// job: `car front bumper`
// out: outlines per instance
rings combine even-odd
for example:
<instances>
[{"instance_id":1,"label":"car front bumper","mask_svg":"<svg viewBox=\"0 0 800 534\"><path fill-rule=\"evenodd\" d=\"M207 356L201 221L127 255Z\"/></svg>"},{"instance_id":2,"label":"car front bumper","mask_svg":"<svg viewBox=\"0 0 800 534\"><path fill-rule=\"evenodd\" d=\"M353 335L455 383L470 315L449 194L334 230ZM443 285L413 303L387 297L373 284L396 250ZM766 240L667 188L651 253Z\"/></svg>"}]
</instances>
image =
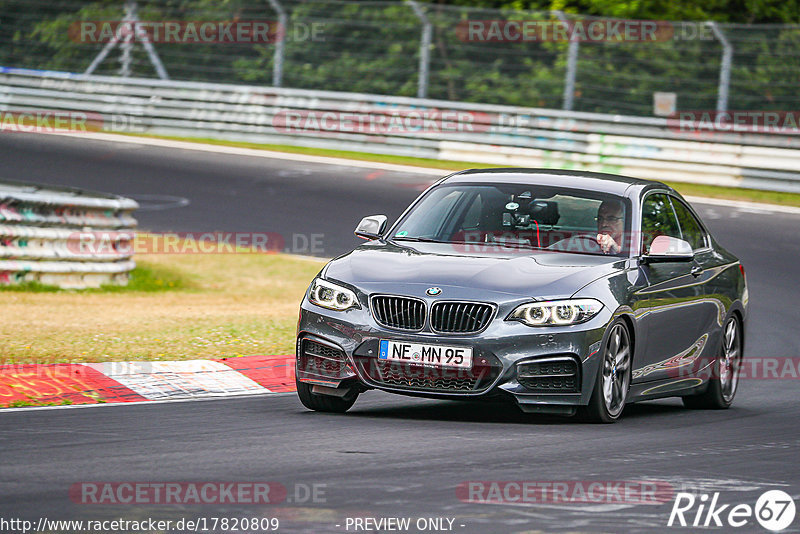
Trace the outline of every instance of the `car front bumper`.
<instances>
[{"instance_id":1,"label":"car front bumper","mask_svg":"<svg viewBox=\"0 0 800 534\"><path fill-rule=\"evenodd\" d=\"M483 332L469 335L443 335L425 331L412 333L388 329L378 325L366 309L352 309L345 312L330 311L310 303L305 299L301 306L297 335L297 378L302 382L333 388L379 389L405 395L454 399L486 399L500 396L514 399L522 410L534 412L553 412L568 411L577 406L588 404L596 379L601 357L599 348L611 314L606 312L583 324L564 327L530 327L518 322L501 320L505 315L499 314ZM436 345L468 346L473 348L473 368L468 371L426 367L416 364L398 364L387 367L387 362L378 359L379 340L388 340Z\"/></svg>"}]
</instances>

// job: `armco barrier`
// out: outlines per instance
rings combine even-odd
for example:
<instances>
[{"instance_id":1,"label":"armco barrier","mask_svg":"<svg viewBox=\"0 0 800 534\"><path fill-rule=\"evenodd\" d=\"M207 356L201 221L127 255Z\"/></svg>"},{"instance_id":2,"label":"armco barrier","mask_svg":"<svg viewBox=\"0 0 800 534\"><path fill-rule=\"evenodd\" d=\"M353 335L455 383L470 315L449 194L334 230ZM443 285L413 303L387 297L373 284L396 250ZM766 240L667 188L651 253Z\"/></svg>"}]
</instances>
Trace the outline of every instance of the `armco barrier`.
<instances>
[{"instance_id":1,"label":"armco barrier","mask_svg":"<svg viewBox=\"0 0 800 534\"><path fill-rule=\"evenodd\" d=\"M60 110L80 114L88 130L226 139L258 143L281 144L477 162L513 166L567 168L614 172L646 178L800 192L800 136L795 131L778 134L720 131L699 133L671 128L668 119L599 114L374 95L265 87L94 76L0 68L0 111L7 113ZM7 131L10 124L0 123Z\"/></svg>"},{"instance_id":2,"label":"armco barrier","mask_svg":"<svg viewBox=\"0 0 800 534\"><path fill-rule=\"evenodd\" d=\"M131 244L136 221L131 214L139 205L131 199L73 189L3 181L0 185L0 286L33 281L65 288L97 287L104 284L125 285L134 266Z\"/></svg>"}]
</instances>

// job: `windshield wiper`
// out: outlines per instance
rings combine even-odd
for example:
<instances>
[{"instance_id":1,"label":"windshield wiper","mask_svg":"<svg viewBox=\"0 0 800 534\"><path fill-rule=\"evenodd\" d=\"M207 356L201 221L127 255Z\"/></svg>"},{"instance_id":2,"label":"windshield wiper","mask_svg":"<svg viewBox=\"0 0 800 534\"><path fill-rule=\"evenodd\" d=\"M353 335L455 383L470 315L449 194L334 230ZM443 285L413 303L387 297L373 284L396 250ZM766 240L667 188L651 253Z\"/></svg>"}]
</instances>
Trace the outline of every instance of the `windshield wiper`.
<instances>
[{"instance_id":1,"label":"windshield wiper","mask_svg":"<svg viewBox=\"0 0 800 534\"><path fill-rule=\"evenodd\" d=\"M481 241L474 242L460 241L446 241L423 237L407 236L391 238L395 241L400 241L419 242L463 245L480 246L490 245L490 246L511 248L536 250L540 248L527 244L510 242L494 241L485 242Z\"/></svg>"},{"instance_id":2,"label":"windshield wiper","mask_svg":"<svg viewBox=\"0 0 800 534\"><path fill-rule=\"evenodd\" d=\"M446 241L437 240L429 238L421 237L402 236L400 237L396 237L390 238L394 241L408 241L417 242L438 243L450 243Z\"/></svg>"},{"instance_id":3,"label":"windshield wiper","mask_svg":"<svg viewBox=\"0 0 800 534\"><path fill-rule=\"evenodd\" d=\"M500 247L504 247L522 249L527 249L536 250L540 248L529 244L517 243L513 242L491 241L486 242L482 241L478 241L468 242L461 241L457 242L453 242L453 243L469 245L480 246L488 245Z\"/></svg>"}]
</instances>

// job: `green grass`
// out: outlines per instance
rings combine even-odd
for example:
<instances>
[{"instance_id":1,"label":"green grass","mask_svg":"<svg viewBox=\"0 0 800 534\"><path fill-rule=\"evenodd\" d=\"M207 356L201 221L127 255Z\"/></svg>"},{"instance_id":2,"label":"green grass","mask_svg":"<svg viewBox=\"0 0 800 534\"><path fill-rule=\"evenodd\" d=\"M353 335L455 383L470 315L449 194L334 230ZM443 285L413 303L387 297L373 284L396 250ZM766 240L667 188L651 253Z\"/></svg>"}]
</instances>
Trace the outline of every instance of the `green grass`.
<instances>
[{"instance_id":1,"label":"green grass","mask_svg":"<svg viewBox=\"0 0 800 534\"><path fill-rule=\"evenodd\" d=\"M104 285L99 288L77 289L66 289L53 285L49 285L34 281L0 286L0 292L47 293L67 293L71 292L90 293L120 293L143 292L157 292L196 289L195 285L177 270L166 266L153 266L140 264L130 272L130 279L128 284L124 286L114 285Z\"/></svg>"},{"instance_id":2,"label":"green grass","mask_svg":"<svg viewBox=\"0 0 800 534\"><path fill-rule=\"evenodd\" d=\"M136 268L131 271L128 286L105 285L100 288L87 290L91 292L116 293L143 292L156 292L197 289L196 285L187 276L176 269L162 265L138 264Z\"/></svg>"},{"instance_id":3,"label":"green grass","mask_svg":"<svg viewBox=\"0 0 800 534\"><path fill-rule=\"evenodd\" d=\"M665 183L680 192L682 195L754 202L800 207L800 194L751 189L737 188L699 184L692 184L680 182L675 182L665 181Z\"/></svg>"},{"instance_id":4,"label":"green grass","mask_svg":"<svg viewBox=\"0 0 800 534\"><path fill-rule=\"evenodd\" d=\"M16 284L0 285L0 292L39 293L49 293L65 291L57 286L44 284L34 281L24 282Z\"/></svg>"},{"instance_id":5,"label":"green grass","mask_svg":"<svg viewBox=\"0 0 800 534\"><path fill-rule=\"evenodd\" d=\"M25 407L59 406L72 405L72 401L68 399L64 399L57 401L49 402L45 402L39 401L32 397L31 400L15 400L2 407L8 408Z\"/></svg>"},{"instance_id":6,"label":"green grass","mask_svg":"<svg viewBox=\"0 0 800 534\"><path fill-rule=\"evenodd\" d=\"M259 354L293 354L299 305L309 283L324 263L320 260L275 254L231 253L227 254L140 255L130 288L115 287L90 290L33 290L10 289L3 296L3 319L0 323L0 354L5 364L208 359Z\"/></svg>"},{"instance_id":7,"label":"green grass","mask_svg":"<svg viewBox=\"0 0 800 534\"><path fill-rule=\"evenodd\" d=\"M402 156L373 154L373 153L281 145L263 144L203 138L126 134L133 136L202 143L214 145L247 148L308 155L332 157L377 162L426 167L453 171L471 168L491 168L497 165L476 162L443 160ZM800 193L789 193L678 182L664 182L684 195L757 202L800 207Z\"/></svg>"}]
</instances>

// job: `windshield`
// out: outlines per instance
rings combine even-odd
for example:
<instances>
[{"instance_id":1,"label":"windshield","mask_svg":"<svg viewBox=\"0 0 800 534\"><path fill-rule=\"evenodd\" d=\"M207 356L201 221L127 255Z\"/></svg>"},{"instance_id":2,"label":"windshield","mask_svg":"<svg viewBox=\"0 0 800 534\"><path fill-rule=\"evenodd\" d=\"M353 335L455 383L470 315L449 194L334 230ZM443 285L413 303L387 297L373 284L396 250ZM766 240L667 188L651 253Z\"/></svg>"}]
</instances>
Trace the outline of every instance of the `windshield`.
<instances>
[{"instance_id":1,"label":"windshield","mask_svg":"<svg viewBox=\"0 0 800 534\"><path fill-rule=\"evenodd\" d=\"M446 184L430 190L397 225L390 239L397 241L427 241L458 244L480 244L485 248L500 247L506 249L543 249L586 254L621 255L627 253L628 245L624 236L630 235L629 203L621 197L602 193L561 188L510 184Z\"/></svg>"}]
</instances>

